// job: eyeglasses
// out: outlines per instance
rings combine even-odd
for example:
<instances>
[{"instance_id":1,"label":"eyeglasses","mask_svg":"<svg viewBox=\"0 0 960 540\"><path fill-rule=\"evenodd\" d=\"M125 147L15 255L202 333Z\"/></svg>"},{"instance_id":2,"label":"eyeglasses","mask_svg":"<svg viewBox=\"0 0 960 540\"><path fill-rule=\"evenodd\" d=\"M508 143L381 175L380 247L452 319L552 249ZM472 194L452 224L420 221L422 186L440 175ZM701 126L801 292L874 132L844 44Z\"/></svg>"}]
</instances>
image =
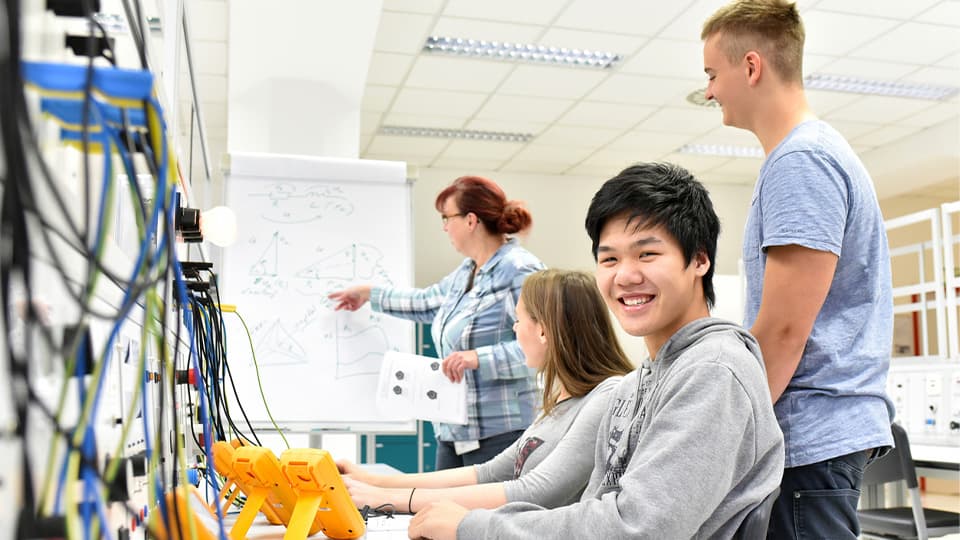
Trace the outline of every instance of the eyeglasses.
<instances>
[{"instance_id":1,"label":"eyeglasses","mask_svg":"<svg viewBox=\"0 0 960 540\"><path fill-rule=\"evenodd\" d=\"M442 224L446 225L451 218L464 216L467 214L461 213L454 213L456 214L447 215L441 214L441 218Z\"/></svg>"}]
</instances>

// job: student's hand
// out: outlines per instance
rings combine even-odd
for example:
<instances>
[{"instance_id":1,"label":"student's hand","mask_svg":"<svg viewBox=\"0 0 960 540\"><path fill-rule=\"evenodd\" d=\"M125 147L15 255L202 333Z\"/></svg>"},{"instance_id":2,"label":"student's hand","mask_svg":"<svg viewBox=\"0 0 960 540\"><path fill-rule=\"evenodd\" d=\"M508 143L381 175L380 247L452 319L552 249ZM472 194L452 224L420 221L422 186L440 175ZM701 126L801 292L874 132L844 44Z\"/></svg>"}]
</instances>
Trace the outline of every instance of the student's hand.
<instances>
[{"instance_id":1,"label":"student's hand","mask_svg":"<svg viewBox=\"0 0 960 540\"><path fill-rule=\"evenodd\" d=\"M467 509L455 503L448 501L441 501L430 503L413 517L408 528L408 536L412 539L427 538L433 540L455 540L457 535L457 528L467 513Z\"/></svg>"},{"instance_id":2,"label":"student's hand","mask_svg":"<svg viewBox=\"0 0 960 540\"><path fill-rule=\"evenodd\" d=\"M365 304L369 300L372 286L368 285L361 285L328 294L328 298L336 303L334 310L340 310L345 309L351 311L356 311Z\"/></svg>"},{"instance_id":3,"label":"student's hand","mask_svg":"<svg viewBox=\"0 0 960 540\"><path fill-rule=\"evenodd\" d=\"M458 383L463 379L463 374L466 369L477 369L479 365L478 353L474 350L462 351L452 353L443 360L441 368L444 374L451 382Z\"/></svg>"},{"instance_id":4,"label":"student's hand","mask_svg":"<svg viewBox=\"0 0 960 540\"><path fill-rule=\"evenodd\" d=\"M364 505L374 508L383 504L391 502L389 498L391 489L387 488L379 488L360 481L352 477L347 476L343 477L344 484L356 506L361 509ZM406 508L396 510L406 512ZM407 493L410 490L402 490Z\"/></svg>"},{"instance_id":5,"label":"student's hand","mask_svg":"<svg viewBox=\"0 0 960 540\"><path fill-rule=\"evenodd\" d=\"M346 477L348 476L354 479L370 484L373 476L363 469L363 468L349 460L338 460L336 463L340 473Z\"/></svg>"}]
</instances>

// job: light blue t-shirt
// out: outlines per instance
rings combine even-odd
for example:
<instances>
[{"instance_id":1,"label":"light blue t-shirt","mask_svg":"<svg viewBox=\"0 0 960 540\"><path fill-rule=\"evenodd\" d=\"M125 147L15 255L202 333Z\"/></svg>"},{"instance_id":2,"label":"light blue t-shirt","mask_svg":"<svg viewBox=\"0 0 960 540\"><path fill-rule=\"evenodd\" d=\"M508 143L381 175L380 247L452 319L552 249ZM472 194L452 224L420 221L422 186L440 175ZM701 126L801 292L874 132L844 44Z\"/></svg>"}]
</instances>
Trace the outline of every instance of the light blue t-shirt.
<instances>
[{"instance_id":1,"label":"light blue t-shirt","mask_svg":"<svg viewBox=\"0 0 960 540\"><path fill-rule=\"evenodd\" d=\"M822 308L815 321L796 372L774 408L786 443L786 467L802 466L857 451L892 444L890 425L895 410L885 391L892 343L893 307L889 252L884 224L869 173L841 135L824 121L812 120L798 125L768 156L759 174L745 228L743 256L747 281L745 327L752 327L759 311L766 259L766 247L796 244L839 256L834 277Z\"/></svg>"}]
</instances>

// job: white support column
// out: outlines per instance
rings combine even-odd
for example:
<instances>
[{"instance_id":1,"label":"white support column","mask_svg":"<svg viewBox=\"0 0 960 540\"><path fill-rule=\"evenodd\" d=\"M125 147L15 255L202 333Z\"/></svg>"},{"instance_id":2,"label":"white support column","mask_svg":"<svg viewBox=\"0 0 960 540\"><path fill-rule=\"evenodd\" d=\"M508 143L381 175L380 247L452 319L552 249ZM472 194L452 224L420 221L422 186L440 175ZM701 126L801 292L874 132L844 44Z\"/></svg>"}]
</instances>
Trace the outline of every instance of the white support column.
<instances>
[{"instance_id":1,"label":"white support column","mask_svg":"<svg viewBox=\"0 0 960 540\"><path fill-rule=\"evenodd\" d=\"M360 0L349 2L318 2L314 0L279 0L267 3L242 0L229 3L228 72L228 152L255 152L357 158L359 149L360 106L381 9L382 0Z\"/></svg>"}]
</instances>

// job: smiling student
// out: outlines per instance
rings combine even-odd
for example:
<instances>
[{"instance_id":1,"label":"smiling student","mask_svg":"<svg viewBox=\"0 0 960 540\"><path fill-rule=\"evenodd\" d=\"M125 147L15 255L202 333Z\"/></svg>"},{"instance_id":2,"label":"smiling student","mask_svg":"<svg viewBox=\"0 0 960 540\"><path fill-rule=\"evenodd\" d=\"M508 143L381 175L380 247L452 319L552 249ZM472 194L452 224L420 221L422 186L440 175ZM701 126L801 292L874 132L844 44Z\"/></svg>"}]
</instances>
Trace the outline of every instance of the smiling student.
<instances>
[{"instance_id":1,"label":"smiling student","mask_svg":"<svg viewBox=\"0 0 960 540\"><path fill-rule=\"evenodd\" d=\"M640 164L628 168L602 186L591 202L585 222L597 263L595 280L606 303L627 333L643 337L651 358L621 381L600 424L591 479L578 503L550 510L529 503L512 503L495 510L469 511L450 502L433 503L414 517L408 531L410 537L516 539L565 538L731 538L748 513L779 485L783 462L783 438L775 418L757 341L738 325L708 316L714 297L712 280L720 223L705 189L688 171L670 164Z\"/></svg>"},{"instance_id":2,"label":"smiling student","mask_svg":"<svg viewBox=\"0 0 960 540\"><path fill-rule=\"evenodd\" d=\"M884 222L869 173L843 136L827 123L816 118L807 103L803 83L804 26L795 4L779 0L740 0L721 8L702 26L704 68L709 80L705 96L720 103L724 124L754 132L767 155L757 179L745 227L742 255L747 285L744 322L761 346L776 412L787 443L783 484L771 516L770 533L773 538L811 538L856 539L860 532L857 509L863 470L870 456L893 444L890 426L895 408L885 392L893 329L893 307L890 262Z\"/></svg>"}]
</instances>

